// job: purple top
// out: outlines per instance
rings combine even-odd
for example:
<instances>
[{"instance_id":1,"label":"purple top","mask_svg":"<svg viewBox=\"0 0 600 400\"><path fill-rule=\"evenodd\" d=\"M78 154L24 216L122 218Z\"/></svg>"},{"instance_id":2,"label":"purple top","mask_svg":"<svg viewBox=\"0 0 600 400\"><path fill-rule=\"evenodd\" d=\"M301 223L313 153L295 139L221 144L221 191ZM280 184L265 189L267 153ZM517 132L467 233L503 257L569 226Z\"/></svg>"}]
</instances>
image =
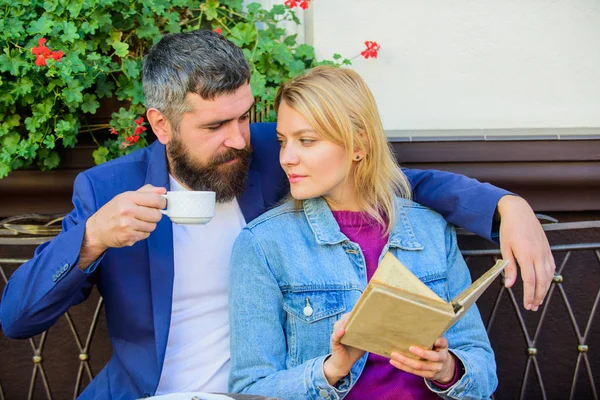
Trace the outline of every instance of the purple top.
<instances>
[{"instance_id":1,"label":"purple top","mask_svg":"<svg viewBox=\"0 0 600 400\"><path fill-rule=\"evenodd\" d=\"M390 364L388 358L369 353L367 361L360 377L344 400L358 400L367 399L390 400L401 399L405 400L430 399L439 399L439 397L427 387L422 377L399 370ZM333 215L339 225L341 232L351 240L359 245L364 255L367 271L367 279L370 280L378 266L379 257L388 239L382 227L374 218L363 212L339 211L333 211ZM444 390L455 384L459 377L459 373L455 373L455 377L448 385L435 384Z\"/></svg>"}]
</instances>

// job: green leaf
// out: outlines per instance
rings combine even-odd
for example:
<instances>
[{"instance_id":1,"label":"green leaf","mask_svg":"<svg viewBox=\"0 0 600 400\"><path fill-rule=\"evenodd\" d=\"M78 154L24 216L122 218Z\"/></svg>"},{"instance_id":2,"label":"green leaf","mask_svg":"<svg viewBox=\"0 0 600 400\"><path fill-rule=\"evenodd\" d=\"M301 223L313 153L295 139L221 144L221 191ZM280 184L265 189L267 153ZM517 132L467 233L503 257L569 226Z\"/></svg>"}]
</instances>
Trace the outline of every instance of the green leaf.
<instances>
[{"instance_id":1,"label":"green leaf","mask_svg":"<svg viewBox=\"0 0 600 400\"><path fill-rule=\"evenodd\" d=\"M118 95L119 100L129 100L133 104L144 104L144 97L143 86L141 81L131 81L129 85L119 92Z\"/></svg>"},{"instance_id":2,"label":"green leaf","mask_svg":"<svg viewBox=\"0 0 600 400\"><path fill-rule=\"evenodd\" d=\"M100 75L96 80L96 93L99 98L107 97L111 97L115 89L115 85L113 81L108 81L105 75Z\"/></svg>"},{"instance_id":3,"label":"green leaf","mask_svg":"<svg viewBox=\"0 0 600 400\"><path fill-rule=\"evenodd\" d=\"M83 101L82 88L77 86L71 87L70 86L63 89L61 93L66 104L72 106L76 107L80 103Z\"/></svg>"},{"instance_id":4,"label":"green leaf","mask_svg":"<svg viewBox=\"0 0 600 400\"><path fill-rule=\"evenodd\" d=\"M14 76L20 76L20 69L27 67L27 62L21 58L17 50L9 51L9 48L4 48L4 54L0 54L0 72L7 72Z\"/></svg>"},{"instance_id":5,"label":"green leaf","mask_svg":"<svg viewBox=\"0 0 600 400\"><path fill-rule=\"evenodd\" d=\"M70 121L66 120L60 120L56 123L55 128L55 133L58 135L62 135L63 137L65 133L69 133L70 132L74 129L74 125Z\"/></svg>"},{"instance_id":6,"label":"green leaf","mask_svg":"<svg viewBox=\"0 0 600 400\"><path fill-rule=\"evenodd\" d=\"M2 147L4 151L5 150L9 153L15 153L17 150L18 145L21 137L18 133L14 132L12 133L7 135L3 137L2 143Z\"/></svg>"},{"instance_id":7,"label":"green leaf","mask_svg":"<svg viewBox=\"0 0 600 400\"><path fill-rule=\"evenodd\" d=\"M218 14L217 10L219 6L219 1L217 0L206 0L205 2L200 5L200 8L206 17L209 21L217 18Z\"/></svg>"},{"instance_id":8,"label":"green leaf","mask_svg":"<svg viewBox=\"0 0 600 400\"><path fill-rule=\"evenodd\" d=\"M63 33L61 36L61 40L71 43L73 43L75 40L80 38L77 28L73 22L67 21L63 21L62 26Z\"/></svg>"},{"instance_id":9,"label":"green leaf","mask_svg":"<svg viewBox=\"0 0 600 400\"><path fill-rule=\"evenodd\" d=\"M266 91L266 77L259 72L255 71L251 76L250 80L250 84L253 96L256 97L261 98L265 95Z\"/></svg>"},{"instance_id":10,"label":"green leaf","mask_svg":"<svg viewBox=\"0 0 600 400\"><path fill-rule=\"evenodd\" d=\"M56 136L49 134L43 140L42 144L43 144L45 148L49 149L53 149L55 146Z\"/></svg>"},{"instance_id":11,"label":"green leaf","mask_svg":"<svg viewBox=\"0 0 600 400\"><path fill-rule=\"evenodd\" d=\"M80 1L69 0L69 5L68 3L67 10L69 11L71 19L76 19L79 15L83 6L82 2L79 0Z\"/></svg>"},{"instance_id":12,"label":"green leaf","mask_svg":"<svg viewBox=\"0 0 600 400\"><path fill-rule=\"evenodd\" d=\"M99 10L95 12L90 15L89 20L95 21L99 29L105 26L113 27L112 26L112 20L110 12L109 13L110 9L102 9L104 10Z\"/></svg>"},{"instance_id":13,"label":"green leaf","mask_svg":"<svg viewBox=\"0 0 600 400\"><path fill-rule=\"evenodd\" d=\"M41 152L39 159L41 162L40 166L42 170L48 170L55 169L59 165L60 161L60 157L56 151L51 151L44 149L40 150L40 154Z\"/></svg>"},{"instance_id":14,"label":"green leaf","mask_svg":"<svg viewBox=\"0 0 600 400\"><path fill-rule=\"evenodd\" d=\"M109 151L106 147L102 146L101 145L98 149L94 150L92 154L94 159L95 164L98 165L103 163L107 161L107 157L109 153ZM0 172L1 174L1 169Z\"/></svg>"},{"instance_id":15,"label":"green leaf","mask_svg":"<svg viewBox=\"0 0 600 400\"><path fill-rule=\"evenodd\" d=\"M53 13L59 5L58 0L45 0L43 6L44 10L49 13Z\"/></svg>"},{"instance_id":16,"label":"green leaf","mask_svg":"<svg viewBox=\"0 0 600 400\"><path fill-rule=\"evenodd\" d=\"M31 89L33 88L33 83L29 78L25 77L24 77L19 80L19 82L15 87L15 89L13 93L19 96L23 96L26 94L31 93Z\"/></svg>"},{"instance_id":17,"label":"green leaf","mask_svg":"<svg viewBox=\"0 0 600 400\"><path fill-rule=\"evenodd\" d=\"M82 33L87 34L94 34L98 28L98 21L94 20L89 20L91 21L85 21L81 24L80 29Z\"/></svg>"},{"instance_id":18,"label":"green leaf","mask_svg":"<svg viewBox=\"0 0 600 400\"><path fill-rule=\"evenodd\" d=\"M295 50L295 56L300 58L303 59L313 59L315 56L314 52L314 48L311 46L306 44L302 44L298 46L297 46Z\"/></svg>"},{"instance_id":19,"label":"green leaf","mask_svg":"<svg viewBox=\"0 0 600 400\"><path fill-rule=\"evenodd\" d=\"M25 120L25 125L26 129L30 132L34 132L42 125L40 124L44 121L41 121L37 118L31 117L27 117Z\"/></svg>"},{"instance_id":20,"label":"green leaf","mask_svg":"<svg viewBox=\"0 0 600 400\"><path fill-rule=\"evenodd\" d=\"M159 28L156 25L154 20L148 19L144 19L144 23L137 28L136 31L137 36L141 39L152 39L156 37L160 37L161 35Z\"/></svg>"},{"instance_id":21,"label":"green leaf","mask_svg":"<svg viewBox=\"0 0 600 400\"><path fill-rule=\"evenodd\" d=\"M290 35L285 38L283 42L286 45L290 47L292 47L296 45L297 34L293 34L295 35Z\"/></svg>"},{"instance_id":22,"label":"green leaf","mask_svg":"<svg viewBox=\"0 0 600 400\"><path fill-rule=\"evenodd\" d=\"M118 41L116 41L112 43L112 47L114 48L115 52L116 55L122 58L128 55L128 53L129 45L126 43Z\"/></svg>"},{"instance_id":23,"label":"green leaf","mask_svg":"<svg viewBox=\"0 0 600 400\"><path fill-rule=\"evenodd\" d=\"M289 65L290 77L293 78L301 75L306 72L304 71L306 70L304 62L300 60L293 60Z\"/></svg>"},{"instance_id":24,"label":"green leaf","mask_svg":"<svg viewBox=\"0 0 600 400\"><path fill-rule=\"evenodd\" d=\"M95 114L97 109L99 108L100 104L97 100L97 99L96 95L92 94L88 94L86 93L83 97L83 102L81 105L81 109L86 113Z\"/></svg>"},{"instance_id":25,"label":"green leaf","mask_svg":"<svg viewBox=\"0 0 600 400\"><path fill-rule=\"evenodd\" d=\"M262 9L262 5L261 4L257 2L253 2L253 3L248 4L246 8L248 13L251 14L255 14L258 10Z\"/></svg>"},{"instance_id":26,"label":"green leaf","mask_svg":"<svg viewBox=\"0 0 600 400\"><path fill-rule=\"evenodd\" d=\"M238 23L231 29L232 35L229 39L237 45L241 47L248 44L253 43L256 39L256 30L255 26L251 23Z\"/></svg>"},{"instance_id":27,"label":"green leaf","mask_svg":"<svg viewBox=\"0 0 600 400\"><path fill-rule=\"evenodd\" d=\"M8 174L11 170L11 168L5 163L1 161L0 162L0 179L4 178L4 177L8 176Z\"/></svg>"},{"instance_id":28,"label":"green leaf","mask_svg":"<svg viewBox=\"0 0 600 400\"><path fill-rule=\"evenodd\" d=\"M270 12L273 16L286 14L287 8L287 7L281 4L277 4L273 6Z\"/></svg>"},{"instance_id":29,"label":"green leaf","mask_svg":"<svg viewBox=\"0 0 600 400\"><path fill-rule=\"evenodd\" d=\"M48 14L44 13L41 18L36 21L31 22L26 32L32 36L39 36L43 37L50 33L54 25L54 22L51 17L48 16Z\"/></svg>"},{"instance_id":30,"label":"green leaf","mask_svg":"<svg viewBox=\"0 0 600 400\"><path fill-rule=\"evenodd\" d=\"M127 58L122 61L122 70L127 77L131 79L138 79L140 76L141 70L141 66L138 60L131 59Z\"/></svg>"}]
</instances>

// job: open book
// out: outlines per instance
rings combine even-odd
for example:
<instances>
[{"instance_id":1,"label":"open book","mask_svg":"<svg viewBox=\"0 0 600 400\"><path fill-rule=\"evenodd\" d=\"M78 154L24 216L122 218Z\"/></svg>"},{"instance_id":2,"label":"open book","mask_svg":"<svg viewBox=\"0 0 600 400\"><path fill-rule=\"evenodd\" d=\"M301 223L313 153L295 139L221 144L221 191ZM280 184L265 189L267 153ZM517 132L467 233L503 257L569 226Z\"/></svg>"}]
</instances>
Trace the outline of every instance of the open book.
<instances>
[{"instance_id":1,"label":"open book","mask_svg":"<svg viewBox=\"0 0 600 400\"><path fill-rule=\"evenodd\" d=\"M436 339L458 321L509 263L499 259L494 266L448 303L442 299L422 282L394 256L388 252L382 260L356 305L354 307L347 323L342 343L390 358L392 352L399 352L413 358L418 358L407 350L412 344L431 349Z\"/></svg>"}]
</instances>

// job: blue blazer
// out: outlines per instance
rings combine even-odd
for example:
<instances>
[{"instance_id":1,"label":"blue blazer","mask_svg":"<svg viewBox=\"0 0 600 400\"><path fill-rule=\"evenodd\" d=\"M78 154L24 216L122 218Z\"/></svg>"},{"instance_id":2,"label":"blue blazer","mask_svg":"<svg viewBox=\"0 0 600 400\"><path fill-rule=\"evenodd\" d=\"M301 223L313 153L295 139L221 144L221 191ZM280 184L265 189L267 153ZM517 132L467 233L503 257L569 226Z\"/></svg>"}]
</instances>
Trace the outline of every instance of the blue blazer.
<instances>
[{"instance_id":1,"label":"blue blazer","mask_svg":"<svg viewBox=\"0 0 600 400\"><path fill-rule=\"evenodd\" d=\"M51 241L38 247L33 258L15 271L6 285L0 305L0 323L6 336L14 338L28 338L49 329L70 307L85 300L95 284L104 299L108 329L113 349L112 358L79 397L86 399L132 399L154 394L158 384L165 355L170 321L174 272L172 226L169 218L163 218L149 238L129 247L107 250L98 262L86 272L80 270L77 266L87 218L119 193L136 190L146 184L170 189L165 146L156 142L149 147L90 169L77 176L73 191L74 210L63 219L63 231ZM509 192L462 176L438 171L405 170L413 186L415 200L441 213L447 220L489 239L492 232L492 220L498 199ZM274 123L251 124L252 159L244 193L237 199L244 217L249 222L275 204L288 193L287 179L278 162L279 145L276 140Z\"/></svg>"}]
</instances>

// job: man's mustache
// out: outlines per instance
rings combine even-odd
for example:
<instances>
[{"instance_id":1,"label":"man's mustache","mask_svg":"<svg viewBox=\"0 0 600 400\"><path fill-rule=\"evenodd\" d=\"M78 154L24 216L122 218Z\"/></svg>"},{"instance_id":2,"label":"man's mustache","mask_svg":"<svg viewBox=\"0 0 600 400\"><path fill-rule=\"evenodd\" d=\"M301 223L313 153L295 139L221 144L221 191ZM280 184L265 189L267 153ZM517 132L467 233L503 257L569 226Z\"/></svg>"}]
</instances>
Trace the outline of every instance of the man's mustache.
<instances>
[{"instance_id":1,"label":"man's mustache","mask_svg":"<svg viewBox=\"0 0 600 400\"><path fill-rule=\"evenodd\" d=\"M210 162L210 166L217 166L228 162L238 158L244 159L250 156L252 152L252 148L248 146L242 149L230 149L226 152L213 157Z\"/></svg>"}]
</instances>

